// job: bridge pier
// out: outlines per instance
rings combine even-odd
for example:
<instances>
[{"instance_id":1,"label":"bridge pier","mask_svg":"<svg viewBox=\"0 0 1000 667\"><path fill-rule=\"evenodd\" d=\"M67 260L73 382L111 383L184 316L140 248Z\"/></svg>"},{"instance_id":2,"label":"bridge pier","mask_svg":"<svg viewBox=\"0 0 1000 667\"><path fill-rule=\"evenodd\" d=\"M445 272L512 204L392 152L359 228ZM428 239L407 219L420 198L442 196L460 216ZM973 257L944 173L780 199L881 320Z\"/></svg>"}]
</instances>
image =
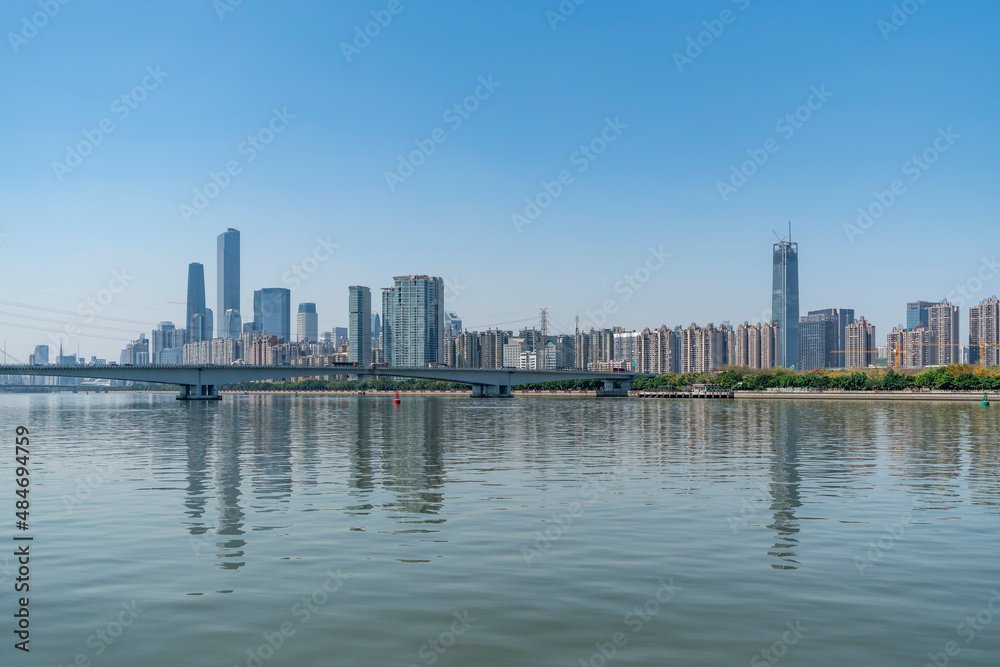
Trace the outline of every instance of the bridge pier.
<instances>
[{"instance_id":1,"label":"bridge pier","mask_svg":"<svg viewBox=\"0 0 1000 667\"><path fill-rule=\"evenodd\" d=\"M492 385L474 384L472 388L472 398L486 398L511 397L511 390L510 386L502 385Z\"/></svg>"},{"instance_id":2,"label":"bridge pier","mask_svg":"<svg viewBox=\"0 0 1000 667\"><path fill-rule=\"evenodd\" d=\"M218 393L218 385L181 385L179 394L175 399L188 401L193 400L221 400L221 396Z\"/></svg>"},{"instance_id":3,"label":"bridge pier","mask_svg":"<svg viewBox=\"0 0 1000 667\"><path fill-rule=\"evenodd\" d=\"M604 389L597 391L597 397L627 397L631 386L631 380L624 379L620 380L610 379L603 379Z\"/></svg>"}]
</instances>

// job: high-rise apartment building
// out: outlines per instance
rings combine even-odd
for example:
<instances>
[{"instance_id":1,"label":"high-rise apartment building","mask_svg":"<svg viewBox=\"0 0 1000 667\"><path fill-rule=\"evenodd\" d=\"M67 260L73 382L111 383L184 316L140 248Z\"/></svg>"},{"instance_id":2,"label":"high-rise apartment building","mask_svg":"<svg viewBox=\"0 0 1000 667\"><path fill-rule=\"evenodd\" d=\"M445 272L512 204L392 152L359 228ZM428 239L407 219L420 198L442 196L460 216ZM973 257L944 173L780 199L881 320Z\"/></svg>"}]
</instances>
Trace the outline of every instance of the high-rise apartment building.
<instances>
[{"instance_id":1,"label":"high-rise apartment building","mask_svg":"<svg viewBox=\"0 0 1000 667\"><path fill-rule=\"evenodd\" d=\"M217 329L221 338L235 338L240 336L240 330L233 331L226 326L225 319L228 312L233 311L239 312L240 308L240 231L230 228L225 232L219 235L217 241L217 310L219 318Z\"/></svg>"},{"instance_id":2,"label":"high-rise apartment building","mask_svg":"<svg viewBox=\"0 0 1000 667\"><path fill-rule=\"evenodd\" d=\"M959 322L960 312L958 307L944 301L927 307L928 319L928 328L931 332L933 345L930 353L931 365L945 365L962 363L962 352L959 333Z\"/></svg>"},{"instance_id":3,"label":"high-rise apartment building","mask_svg":"<svg viewBox=\"0 0 1000 667\"><path fill-rule=\"evenodd\" d=\"M854 323L847 326L845 352L846 350L845 368L849 369L866 368L874 365L877 353L876 349L875 332L875 327L862 317Z\"/></svg>"},{"instance_id":4,"label":"high-rise apartment building","mask_svg":"<svg viewBox=\"0 0 1000 667\"><path fill-rule=\"evenodd\" d=\"M779 327L779 367L790 368L799 368L799 291L798 268L798 244L791 242L790 236L787 240L783 239L773 246L772 307L772 317Z\"/></svg>"},{"instance_id":5,"label":"high-rise apartment building","mask_svg":"<svg viewBox=\"0 0 1000 667\"><path fill-rule=\"evenodd\" d=\"M1000 301L995 296L983 301L977 306L970 307L969 314L970 330L969 351L969 363L981 363L988 366L1000 366Z\"/></svg>"},{"instance_id":6,"label":"high-rise apartment building","mask_svg":"<svg viewBox=\"0 0 1000 667\"><path fill-rule=\"evenodd\" d=\"M645 329L637 340L637 372L664 374L674 372L677 352L676 341L673 331L662 325L659 329L652 331Z\"/></svg>"},{"instance_id":7,"label":"high-rise apartment building","mask_svg":"<svg viewBox=\"0 0 1000 667\"><path fill-rule=\"evenodd\" d=\"M934 347L933 342L934 338L929 328L921 326L911 330L895 328L888 334L886 351L888 359L888 366L894 368L922 368L932 364L931 352Z\"/></svg>"},{"instance_id":8,"label":"high-rise apartment building","mask_svg":"<svg viewBox=\"0 0 1000 667\"><path fill-rule=\"evenodd\" d=\"M745 322L734 329L730 329L728 334L729 358L729 364L746 367L753 369L768 369L778 366L780 347L780 328L776 323L772 322L753 325Z\"/></svg>"},{"instance_id":9,"label":"high-rise apartment building","mask_svg":"<svg viewBox=\"0 0 1000 667\"><path fill-rule=\"evenodd\" d=\"M681 373L708 372L723 365L725 357L724 351L725 341L724 332L711 324L703 328L693 323L687 329L682 330L681 357Z\"/></svg>"},{"instance_id":10,"label":"high-rise apartment building","mask_svg":"<svg viewBox=\"0 0 1000 667\"><path fill-rule=\"evenodd\" d=\"M349 286L349 324L348 328L349 354L349 360L364 366L371 365L371 325L372 321L371 312L371 291L369 287L363 286Z\"/></svg>"},{"instance_id":11,"label":"high-rise apartment building","mask_svg":"<svg viewBox=\"0 0 1000 667\"><path fill-rule=\"evenodd\" d=\"M290 290L283 288L265 288L254 292L254 330L281 337L285 343L291 342L291 324L290 309L291 297Z\"/></svg>"},{"instance_id":12,"label":"high-rise apartment building","mask_svg":"<svg viewBox=\"0 0 1000 667\"><path fill-rule=\"evenodd\" d=\"M387 361L394 366L421 367L431 363L444 362L444 291L442 278L423 275L394 276L394 287L383 289L383 344Z\"/></svg>"},{"instance_id":13,"label":"high-rise apartment building","mask_svg":"<svg viewBox=\"0 0 1000 667\"><path fill-rule=\"evenodd\" d=\"M319 340L318 316L315 303L300 303L298 306L297 319L297 338L298 342L303 342L308 341L315 342Z\"/></svg>"}]
</instances>

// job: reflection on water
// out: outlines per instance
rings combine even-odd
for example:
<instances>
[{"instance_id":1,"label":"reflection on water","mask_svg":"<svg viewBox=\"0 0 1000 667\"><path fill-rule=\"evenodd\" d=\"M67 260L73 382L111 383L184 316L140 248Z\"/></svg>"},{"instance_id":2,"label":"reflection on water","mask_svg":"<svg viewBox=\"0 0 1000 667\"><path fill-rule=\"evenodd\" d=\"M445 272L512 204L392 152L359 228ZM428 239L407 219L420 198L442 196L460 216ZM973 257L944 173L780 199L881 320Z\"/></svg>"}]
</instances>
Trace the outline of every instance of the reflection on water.
<instances>
[{"instance_id":1,"label":"reflection on water","mask_svg":"<svg viewBox=\"0 0 1000 667\"><path fill-rule=\"evenodd\" d=\"M965 404L757 401L725 402L547 397L485 400L405 397L399 407L383 397L229 396L218 404L180 403L167 396L4 397L0 419L31 425L37 452L33 507L44 520L47 587L39 594L50 639L31 658L41 664L70 664L98 623L110 621L123 600L141 599L149 614L100 659L104 665L187 664L195 653L203 664L246 664L246 650L290 617L293 605L321 585L331 569L345 573L344 586L267 665L326 664L334 654L345 664L428 664L417 652L467 608L480 620L441 660L441 665L578 664L622 627L622 614L654 595L659 578L672 576L684 589L614 660L617 665L743 665L780 638L786 621L801 619L814 630L781 664L922 664L949 641L965 615L983 606L1000 575L996 539L1000 510L1000 410ZM114 472L69 513L60 502L91 470L111 463ZM961 658L966 665L996 665L1000 633L981 633ZM886 532L903 515L911 516L901 532ZM162 638L187 637L185 646Z\"/></svg>"}]
</instances>

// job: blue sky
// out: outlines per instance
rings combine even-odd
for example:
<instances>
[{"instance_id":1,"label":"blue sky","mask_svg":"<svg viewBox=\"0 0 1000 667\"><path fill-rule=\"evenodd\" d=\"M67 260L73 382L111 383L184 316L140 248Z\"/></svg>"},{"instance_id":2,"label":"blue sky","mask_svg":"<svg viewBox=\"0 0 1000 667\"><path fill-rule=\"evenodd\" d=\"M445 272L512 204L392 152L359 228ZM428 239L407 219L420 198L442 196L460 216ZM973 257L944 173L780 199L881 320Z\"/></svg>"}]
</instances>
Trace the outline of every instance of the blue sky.
<instances>
[{"instance_id":1,"label":"blue sky","mask_svg":"<svg viewBox=\"0 0 1000 667\"><path fill-rule=\"evenodd\" d=\"M388 286L395 274L443 275L452 285L450 305L471 327L531 325L546 306L557 331L601 318L628 328L757 319L769 309L772 230L785 230L790 219L800 249L802 310L850 306L876 323L879 338L904 319L907 300L946 298L969 305L1000 291L1000 274L981 267L1000 252L996 231L1000 46L995 39L1000 11L995 2L909 1L910 15L889 2L825 3L778 1L565 3L523 0L290 2L186 0L124 3L71 1L64 5L12 0L0 8L0 83L5 94L0 182L0 331L11 353L24 361L31 347L76 324L71 340L83 353L116 359L121 345L161 320L182 321L187 262L205 262L210 308L215 306L215 237L230 226L243 232L243 313L249 312L254 288L291 287L294 302L316 301L322 330L347 324L347 285ZM333 255L297 286L287 273L315 252L319 238L338 245ZM896 182L899 196L859 234L844 230ZM123 268L128 282L95 317L79 305L101 294ZM404 180L386 179L419 143L435 148ZM718 184L754 155L746 182L723 197ZM196 215L188 211L214 174L225 183ZM547 207L527 225L513 223L538 196ZM385 23L369 41L355 40L374 13ZM671 257L646 275L651 249ZM924 169L906 163L925 152L936 160ZM601 132L615 140L587 158L580 146L602 147ZM778 121L799 112L793 133ZM243 143L263 129L267 145ZM85 158L66 155L82 143ZM446 113L458 103L473 111Z\"/></svg>"}]
</instances>

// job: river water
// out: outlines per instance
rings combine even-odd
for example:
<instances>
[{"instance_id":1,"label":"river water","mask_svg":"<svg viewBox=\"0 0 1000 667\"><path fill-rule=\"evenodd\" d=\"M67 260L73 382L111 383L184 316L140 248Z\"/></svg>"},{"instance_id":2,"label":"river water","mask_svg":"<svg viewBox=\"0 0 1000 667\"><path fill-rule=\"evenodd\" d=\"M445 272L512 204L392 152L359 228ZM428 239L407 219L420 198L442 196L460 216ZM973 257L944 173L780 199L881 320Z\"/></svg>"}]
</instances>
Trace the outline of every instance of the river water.
<instances>
[{"instance_id":1,"label":"river water","mask_svg":"<svg viewBox=\"0 0 1000 667\"><path fill-rule=\"evenodd\" d=\"M1000 406L893 402L705 401L540 397L505 399L407 397L396 407L388 397L230 396L215 404L177 402L170 395L5 395L0 398L0 421L10 454L0 478L0 541L31 535L30 654L14 650L16 556L12 545L0 558L0 613L3 625L0 665L482 666L621 665L999 665L1000 655ZM14 530L14 428L30 429L30 530Z\"/></svg>"}]
</instances>

